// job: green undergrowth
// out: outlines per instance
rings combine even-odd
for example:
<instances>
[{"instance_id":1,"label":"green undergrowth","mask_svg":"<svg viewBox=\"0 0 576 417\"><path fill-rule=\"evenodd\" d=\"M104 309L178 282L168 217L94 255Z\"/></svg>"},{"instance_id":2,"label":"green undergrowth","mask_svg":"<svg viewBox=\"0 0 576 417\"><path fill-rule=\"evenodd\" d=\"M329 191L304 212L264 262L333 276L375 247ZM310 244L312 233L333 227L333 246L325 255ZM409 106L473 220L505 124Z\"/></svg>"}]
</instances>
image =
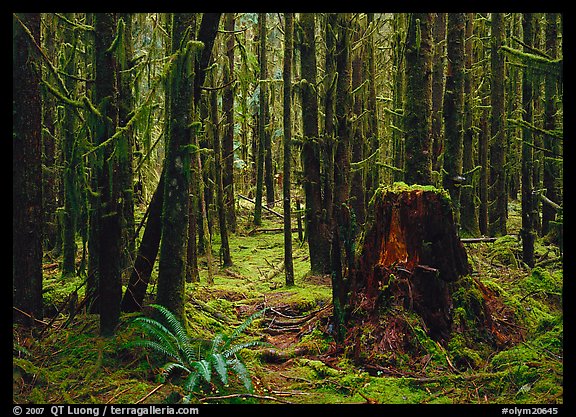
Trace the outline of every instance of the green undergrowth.
<instances>
[{"instance_id":1,"label":"green undergrowth","mask_svg":"<svg viewBox=\"0 0 576 417\"><path fill-rule=\"evenodd\" d=\"M494 242L465 245L473 273L462 279L453 295L454 332L444 346L431 339L418 316L409 311L402 312L415 339L412 354L395 355L394 361L383 357L375 368L358 365L351 357L335 351L335 343L329 331L330 277L319 277L309 274L308 249L293 234L295 286L285 287L282 266L284 255L282 232L259 232L246 220L229 239L233 265L227 269L218 265L219 236L215 232L213 240L215 267L214 284L208 286L205 256L200 259L200 283L186 283L186 309L188 332L208 345L218 333L228 334L254 312L266 307L286 315L301 317L327 311L300 332L266 333L271 316L257 318L242 334L239 343L254 341L268 342L286 357L276 364L263 360L261 347L242 350L242 358L252 378L255 397L233 396L242 392L242 383L231 377L228 385L204 387L190 402L231 403L378 403L382 404L449 403L563 403L563 325L562 302L563 272L558 249L538 238L536 244L536 268L529 269L521 261L521 244L515 236L501 238ZM180 402L185 392L170 379L162 382L159 370L166 360L158 353L140 348L126 349L126 344L143 336L127 324L141 313L123 314L115 337L101 338L98 334L98 316L81 311L70 321L66 303L78 286L78 300L83 298L82 277L61 280L58 269L46 269L44 299L51 312L60 312L47 330L41 325L32 333L15 325L13 329L13 402L18 403L147 403ZM497 348L486 336L471 312L483 303L481 284L490 295L493 321L503 335L523 335ZM262 228L281 228L280 220L266 216ZM157 276L154 271L146 300L153 303ZM226 395L224 399L212 400L208 397Z\"/></svg>"}]
</instances>

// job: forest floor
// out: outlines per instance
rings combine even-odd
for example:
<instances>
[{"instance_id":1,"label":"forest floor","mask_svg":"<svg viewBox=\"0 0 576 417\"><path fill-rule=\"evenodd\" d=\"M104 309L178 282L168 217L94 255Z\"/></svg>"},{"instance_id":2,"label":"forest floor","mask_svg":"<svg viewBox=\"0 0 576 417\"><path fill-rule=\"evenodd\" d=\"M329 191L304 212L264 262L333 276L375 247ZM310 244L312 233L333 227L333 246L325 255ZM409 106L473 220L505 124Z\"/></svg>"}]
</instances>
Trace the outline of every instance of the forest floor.
<instances>
[{"instance_id":1,"label":"forest floor","mask_svg":"<svg viewBox=\"0 0 576 417\"><path fill-rule=\"evenodd\" d=\"M521 244L515 236L502 237L496 241L465 245L473 271L471 276L480 281L500 303L500 311L495 311L493 319L507 325L503 329L521 335L505 349L495 350L481 340L461 340L457 337L445 347L433 342L422 332L420 342L428 352L416 361L399 357L376 368L361 367L341 352L336 351L328 323L331 312L331 289L330 276L309 276L308 251L294 232L294 257L295 287L284 286L282 232L254 230L248 210L239 219L239 232L229 239L234 266L216 269L213 286L206 284L206 260L201 258L201 283L186 284L188 329L191 335L210 341L219 333L229 334L251 314L268 306L266 314L255 320L244 332L243 339L267 342L268 346L245 349L240 353L253 381L254 393L246 396L239 381L231 378L226 386L213 384L192 399L197 403L287 403L326 404L349 403L410 404L434 403L455 404L563 404L563 323L562 300L563 278L562 257L557 247L538 238L536 249L537 266L531 270L521 263ZM160 381L161 358L141 348L126 348L125 344L138 336L129 323L140 314L123 314L117 335L106 339L98 336L98 317L81 311L70 320L66 305L72 292L82 284L81 278L62 282L57 260L47 257L44 266L45 301L58 313L53 320L48 316L34 332L13 325L13 402L18 403L65 403L134 404L174 402L181 398L182 390L175 380ZM509 233L516 236L520 226L520 208L518 202L510 202ZM281 220L265 214L262 229L282 228ZM148 302L154 302L155 287L152 283ZM215 239L213 247L216 254L220 243ZM80 300L83 295L82 286L78 291Z\"/></svg>"}]
</instances>

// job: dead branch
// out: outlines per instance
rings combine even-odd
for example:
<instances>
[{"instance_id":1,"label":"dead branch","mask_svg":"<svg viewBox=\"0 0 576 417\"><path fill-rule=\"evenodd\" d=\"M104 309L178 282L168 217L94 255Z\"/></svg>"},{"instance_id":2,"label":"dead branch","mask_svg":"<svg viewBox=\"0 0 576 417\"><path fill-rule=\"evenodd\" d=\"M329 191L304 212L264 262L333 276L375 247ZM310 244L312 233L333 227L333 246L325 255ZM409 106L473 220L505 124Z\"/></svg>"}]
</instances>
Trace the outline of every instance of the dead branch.
<instances>
[{"instance_id":1,"label":"dead branch","mask_svg":"<svg viewBox=\"0 0 576 417\"><path fill-rule=\"evenodd\" d=\"M264 205L262 205L262 208L267 211L273 214L282 219L285 217L281 214L271 209ZM237 194L239 197L254 204L255 204L255 201L247 197L240 194Z\"/></svg>"},{"instance_id":2,"label":"dead branch","mask_svg":"<svg viewBox=\"0 0 576 417\"><path fill-rule=\"evenodd\" d=\"M263 400L267 400L279 402L289 404L293 404L292 402L282 399L270 396L265 396L253 394L245 393L239 394L232 394L219 396L205 397L199 399L200 402L218 400L224 399L239 398L254 398Z\"/></svg>"}]
</instances>

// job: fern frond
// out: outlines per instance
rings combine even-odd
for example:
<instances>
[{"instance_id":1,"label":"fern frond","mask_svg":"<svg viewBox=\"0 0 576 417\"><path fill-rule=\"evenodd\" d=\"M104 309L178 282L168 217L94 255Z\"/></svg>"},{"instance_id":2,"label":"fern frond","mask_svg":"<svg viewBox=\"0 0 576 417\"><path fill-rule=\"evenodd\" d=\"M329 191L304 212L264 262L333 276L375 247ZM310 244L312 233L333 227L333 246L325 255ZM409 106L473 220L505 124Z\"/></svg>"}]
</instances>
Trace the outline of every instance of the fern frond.
<instances>
[{"instance_id":1,"label":"fern frond","mask_svg":"<svg viewBox=\"0 0 576 417\"><path fill-rule=\"evenodd\" d=\"M178 351L179 349L178 342L173 334L165 327L160 323L152 319L145 317L138 317L131 322L137 327L138 327L148 335L155 339L159 344L163 345L165 350L169 351L171 356L179 356Z\"/></svg>"},{"instance_id":2,"label":"fern frond","mask_svg":"<svg viewBox=\"0 0 576 417\"><path fill-rule=\"evenodd\" d=\"M223 355L227 358L233 357L235 354L246 348L248 348L256 346L271 346L271 344L264 342L256 340L257 341L251 341L231 346L230 348L222 352L222 356Z\"/></svg>"},{"instance_id":3,"label":"fern frond","mask_svg":"<svg viewBox=\"0 0 576 417\"><path fill-rule=\"evenodd\" d=\"M230 345L248 326L256 319L266 312L269 308L268 307L256 312L247 318L241 325L237 327L234 331L226 340L223 349L227 349Z\"/></svg>"},{"instance_id":4,"label":"fern frond","mask_svg":"<svg viewBox=\"0 0 576 417\"><path fill-rule=\"evenodd\" d=\"M126 344L125 347L129 348L136 347L144 347L142 348L153 350L159 353L167 356L177 361L180 361L179 355L171 350L166 348L166 346L160 343L154 341L146 340L136 340Z\"/></svg>"},{"instance_id":5,"label":"fern frond","mask_svg":"<svg viewBox=\"0 0 576 417\"><path fill-rule=\"evenodd\" d=\"M211 378L211 366L209 362L204 359L203 359L199 361L196 361L191 364L205 380L208 384L210 382Z\"/></svg>"},{"instance_id":6,"label":"fern frond","mask_svg":"<svg viewBox=\"0 0 576 417\"><path fill-rule=\"evenodd\" d=\"M184 382L182 386L185 392L189 392L190 393L194 392L199 381L199 373L195 372L192 372ZM189 400L191 395L191 393L188 397Z\"/></svg>"},{"instance_id":7,"label":"fern frond","mask_svg":"<svg viewBox=\"0 0 576 417\"><path fill-rule=\"evenodd\" d=\"M228 373L227 364L226 360L222 354L218 353L212 353L207 357L207 361L213 363L215 369L221 380L222 384L226 385L228 382Z\"/></svg>"},{"instance_id":8,"label":"fern frond","mask_svg":"<svg viewBox=\"0 0 576 417\"><path fill-rule=\"evenodd\" d=\"M212 342L210 353L215 353L219 352L219 348L221 344L225 341L225 337L222 333L218 333L214 338Z\"/></svg>"},{"instance_id":9,"label":"fern frond","mask_svg":"<svg viewBox=\"0 0 576 417\"><path fill-rule=\"evenodd\" d=\"M175 315L169 310L165 307L161 305L157 304L151 304L149 305L159 311L164 319L166 320L168 327L176 337L180 344L189 344L189 337L184 327Z\"/></svg>"},{"instance_id":10,"label":"fern frond","mask_svg":"<svg viewBox=\"0 0 576 417\"><path fill-rule=\"evenodd\" d=\"M232 367L235 373L236 373L246 389L249 393L253 393L253 388L251 379L248 371L244 364L238 359L227 361Z\"/></svg>"},{"instance_id":11,"label":"fern frond","mask_svg":"<svg viewBox=\"0 0 576 417\"><path fill-rule=\"evenodd\" d=\"M170 362L166 364L161 368L162 373L169 375L175 370L178 369L182 370L189 374L192 371L187 367L185 366L180 363L174 362Z\"/></svg>"}]
</instances>

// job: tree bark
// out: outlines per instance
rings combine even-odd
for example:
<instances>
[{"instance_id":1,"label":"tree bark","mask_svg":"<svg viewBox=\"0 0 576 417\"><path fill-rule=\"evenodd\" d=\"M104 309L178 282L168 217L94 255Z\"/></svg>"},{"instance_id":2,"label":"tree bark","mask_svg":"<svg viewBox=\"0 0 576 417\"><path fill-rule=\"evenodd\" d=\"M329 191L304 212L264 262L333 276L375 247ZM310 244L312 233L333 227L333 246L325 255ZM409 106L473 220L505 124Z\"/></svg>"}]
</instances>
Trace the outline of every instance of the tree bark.
<instances>
[{"instance_id":1,"label":"tree bark","mask_svg":"<svg viewBox=\"0 0 576 417\"><path fill-rule=\"evenodd\" d=\"M544 146L547 151L544 156L543 188L544 186L546 196L555 203L562 204L562 183L560 180L562 177L562 163L556 160L556 155L561 155L561 150L559 142L549 136L544 136ZM556 120L558 93L558 86L556 78L551 75L546 75L545 82L545 87L544 130L553 131L556 127L557 122ZM546 13L546 20L545 33L546 53L553 59L557 58L558 54L558 13ZM553 208L548 205L544 205L542 209L542 223L541 234L547 234L550 230L549 223L555 220L556 212Z\"/></svg>"},{"instance_id":2,"label":"tree bark","mask_svg":"<svg viewBox=\"0 0 576 417\"><path fill-rule=\"evenodd\" d=\"M442 160L441 156L444 150L444 142L442 116L444 85L445 79L446 45L446 23L447 13L436 13L434 21L433 32L434 47L433 51L432 84L432 115L431 124L432 146L432 169L440 174L442 167Z\"/></svg>"},{"instance_id":3,"label":"tree bark","mask_svg":"<svg viewBox=\"0 0 576 417\"><path fill-rule=\"evenodd\" d=\"M465 35L465 60L464 83L464 109L463 132L463 176L466 177L461 192L461 201L460 218L461 229L470 236L479 236L478 210L475 205L477 185L477 176L471 173L474 168L474 138L473 115L474 103L477 97L473 92L477 89L472 76L473 50L473 31L474 13L467 13Z\"/></svg>"},{"instance_id":4,"label":"tree bark","mask_svg":"<svg viewBox=\"0 0 576 417\"><path fill-rule=\"evenodd\" d=\"M18 13L13 16L13 137L12 141L13 163L13 286L13 306L35 318L41 319L43 315L42 282L42 225L40 221L42 214L41 120L40 69L34 51L33 41L39 46L40 40L40 13ZM13 321L34 326L34 320L13 310Z\"/></svg>"},{"instance_id":5,"label":"tree bark","mask_svg":"<svg viewBox=\"0 0 576 417\"><path fill-rule=\"evenodd\" d=\"M492 13L491 49L491 99L490 132L491 136L490 145L490 152L489 187L490 192L489 229L490 236L501 236L506 235L507 206L506 177L505 171L506 157L504 152L505 140L504 83L505 78L504 67L504 55L499 51L504 41L504 13Z\"/></svg>"},{"instance_id":6,"label":"tree bark","mask_svg":"<svg viewBox=\"0 0 576 417\"><path fill-rule=\"evenodd\" d=\"M352 110L351 81L352 72L350 55L351 25L351 14L343 13L338 15L336 26L337 41L336 46L336 69L338 76L336 83L336 101L335 110L337 131L337 139L334 160L334 182L331 259L332 269L332 297L334 309L333 321L335 338L337 342L342 342L345 334L345 326L344 308L347 296L346 282L342 269L351 261L353 232L351 227L349 203L350 191L349 177L350 173L350 150L352 130L351 125Z\"/></svg>"},{"instance_id":7,"label":"tree bark","mask_svg":"<svg viewBox=\"0 0 576 417\"><path fill-rule=\"evenodd\" d=\"M533 146L534 138L531 130L526 128L522 130L522 166L521 170L522 190L522 196L521 200L522 208L522 230L521 228L523 261L531 268L534 266L534 244L536 232L535 230L536 204L533 182L533 170L534 166L533 155ZM534 87L526 68L522 76L522 97L523 119L526 123L533 124L533 91ZM524 13L522 22L523 30L523 41L525 45L525 50L529 52L534 42L534 17L532 13Z\"/></svg>"},{"instance_id":8,"label":"tree bark","mask_svg":"<svg viewBox=\"0 0 576 417\"><path fill-rule=\"evenodd\" d=\"M284 226L284 252L285 280L286 286L294 286L294 275L292 249L291 205L291 160L292 156L291 152L292 128L291 106L292 100L292 63L294 23L294 13L285 13L284 48L283 79L284 92L283 93L283 120L284 142L283 171L283 204Z\"/></svg>"},{"instance_id":9,"label":"tree bark","mask_svg":"<svg viewBox=\"0 0 576 417\"><path fill-rule=\"evenodd\" d=\"M264 81L267 77L266 31L266 13L259 13L258 23L259 27L258 31L259 35L259 62L260 66L259 85L260 89L259 98L258 131L256 166L256 186L254 220L254 224L259 227L262 223L262 203L264 179L264 170L266 125L267 99L267 88Z\"/></svg>"},{"instance_id":10,"label":"tree bark","mask_svg":"<svg viewBox=\"0 0 576 417\"><path fill-rule=\"evenodd\" d=\"M306 202L306 209L305 214L310 263L312 273L322 274L330 272L330 265L328 235L329 231L323 211L322 196L322 188L318 110L318 100L316 92L313 88L316 83L317 75L315 29L315 15L311 13L301 13L298 24L300 44L299 43L301 62L300 60L302 83L302 117L303 139L302 152L303 174L303 185ZM330 161L325 161L326 165Z\"/></svg>"},{"instance_id":11,"label":"tree bark","mask_svg":"<svg viewBox=\"0 0 576 417\"><path fill-rule=\"evenodd\" d=\"M127 312L133 312L141 310L154 265L157 257L161 236L161 213L163 205L164 193L164 189L165 169L163 169L158 185L149 204L146 224L138 251L136 255L134 264L127 287L122 300L122 311Z\"/></svg>"},{"instance_id":12,"label":"tree bark","mask_svg":"<svg viewBox=\"0 0 576 417\"><path fill-rule=\"evenodd\" d=\"M109 144L98 150L96 156L97 190L99 194L97 201L99 207L97 220L98 252L90 255L98 257L98 292L100 323L100 334L107 337L112 336L119 322L122 293L121 270L122 238L121 211L121 192L119 178L119 159L113 145ZM101 114L95 125L95 144L100 145L114 134L118 125L118 106L119 70L115 49L110 49L117 32L117 16L112 13L96 13L95 18L95 103ZM116 49L123 46L117 44Z\"/></svg>"},{"instance_id":13,"label":"tree bark","mask_svg":"<svg viewBox=\"0 0 576 417\"><path fill-rule=\"evenodd\" d=\"M223 94L222 105L226 120L222 143L223 175L222 179L225 195L226 217L228 227L231 233L236 233L237 225L235 203L234 174L234 102L235 84L232 84L224 90ZM230 33L226 42L226 50L227 62L224 66L224 84L232 83L234 75L234 52L235 44L234 39L234 34ZM224 19L224 29L233 33L235 25L234 13L226 13Z\"/></svg>"},{"instance_id":14,"label":"tree bark","mask_svg":"<svg viewBox=\"0 0 576 417\"><path fill-rule=\"evenodd\" d=\"M445 127L445 142L444 159L442 180L443 188L449 192L453 206L454 220L458 226L460 222L460 201L462 178L463 132L464 71L465 14L461 13L449 13L447 20L447 69L443 111Z\"/></svg>"},{"instance_id":15,"label":"tree bark","mask_svg":"<svg viewBox=\"0 0 576 417\"><path fill-rule=\"evenodd\" d=\"M406 136L405 143L405 181L409 184L432 184L431 112L431 91L432 39L431 35L432 13L412 13L409 19L408 33L406 40L405 56L406 60L406 96L404 122Z\"/></svg>"},{"instance_id":16,"label":"tree bark","mask_svg":"<svg viewBox=\"0 0 576 417\"><path fill-rule=\"evenodd\" d=\"M192 14L177 13L172 16L171 36L172 52L175 56L168 78L167 84L169 100L167 104L169 117L167 121L166 177L164 181L164 191L162 215L162 234L159 252L159 270L156 302L170 310L177 318L185 323L184 298L184 291L188 229L189 179L191 132L193 109L193 97L192 84L194 80L195 60L198 55L198 45L190 41L190 35L187 29Z\"/></svg>"},{"instance_id":17,"label":"tree bark","mask_svg":"<svg viewBox=\"0 0 576 417\"><path fill-rule=\"evenodd\" d=\"M350 298L347 306L349 335L346 344L353 345L362 342L357 339L364 323L375 321L375 325L383 330L374 330L373 337L386 337L382 332L395 330L387 326L394 324L395 317L389 322L380 318L381 312L397 308L413 311L423 319L430 337L442 343L447 342L451 333L452 317L452 301L449 285L470 272L466 252L457 234L450 201L442 191L413 186L402 186L394 188L381 189L375 197L373 209L374 215L373 223L368 226L350 274ZM391 336L391 342L396 343L401 341Z\"/></svg>"}]
</instances>

